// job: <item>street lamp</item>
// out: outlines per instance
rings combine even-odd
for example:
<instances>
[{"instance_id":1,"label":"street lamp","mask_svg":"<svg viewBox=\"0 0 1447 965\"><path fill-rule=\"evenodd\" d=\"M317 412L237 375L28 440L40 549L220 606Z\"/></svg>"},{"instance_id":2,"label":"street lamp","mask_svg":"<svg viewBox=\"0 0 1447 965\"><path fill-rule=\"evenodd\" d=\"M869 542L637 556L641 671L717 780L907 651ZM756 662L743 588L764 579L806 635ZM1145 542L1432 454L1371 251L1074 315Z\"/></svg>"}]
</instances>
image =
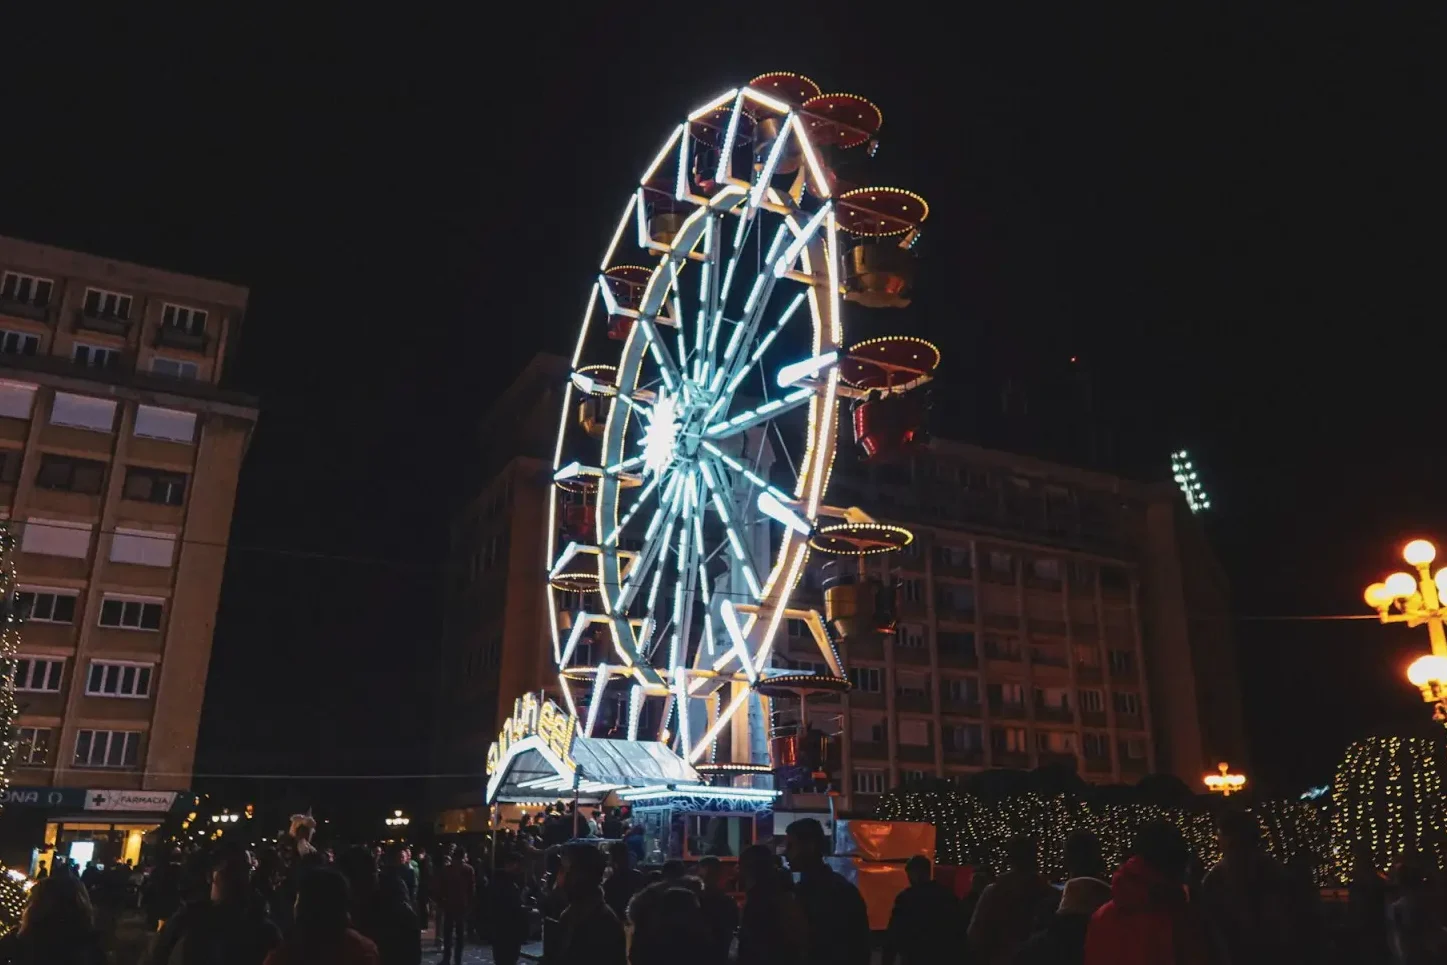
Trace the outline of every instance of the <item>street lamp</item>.
<instances>
[{"instance_id":1,"label":"street lamp","mask_svg":"<svg viewBox=\"0 0 1447 965\"><path fill-rule=\"evenodd\" d=\"M1382 624L1403 623L1413 627L1425 624L1428 629L1432 654L1422 656L1412 663L1407 672L1408 680L1421 691L1424 701L1434 705L1434 719L1447 725L1447 633L1443 630L1447 611L1441 600L1447 595L1447 567L1439 569L1434 576L1429 567L1436 557L1436 547L1426 539L1414 539L1403 548L1403 559L1417 570L1417 575L1406 572L1391 573L1384 581L1367 586L1364 595L1367 604L1377 610Z\"/></svg>"},{"instance_id":2,"label":"street lamp","mask_svg":"<svg viewBox=\"0 0 1447 965\"><path fill-rule=\"evenodd\" d=\"M1233 793L1238 793L1244 788L1248 781L1244 774L1231 772L1228 763L1223 762L1218 765L1218 774L1207 774L1202 780L1210 792L1220 794L1224 797L1228 797Z\"/></svg>"},{"instance_id":3,"label":"street lamp","mask_svg":"<svg viewBox=\"0 0 1447 965\"><path fill-rule=\"evenodd\" d=\"M393 815L386 818L385 823L390 827L404 827L410 824L410 818L404 815L402 810L394 810Z\"/></svg>"}]
</instances>

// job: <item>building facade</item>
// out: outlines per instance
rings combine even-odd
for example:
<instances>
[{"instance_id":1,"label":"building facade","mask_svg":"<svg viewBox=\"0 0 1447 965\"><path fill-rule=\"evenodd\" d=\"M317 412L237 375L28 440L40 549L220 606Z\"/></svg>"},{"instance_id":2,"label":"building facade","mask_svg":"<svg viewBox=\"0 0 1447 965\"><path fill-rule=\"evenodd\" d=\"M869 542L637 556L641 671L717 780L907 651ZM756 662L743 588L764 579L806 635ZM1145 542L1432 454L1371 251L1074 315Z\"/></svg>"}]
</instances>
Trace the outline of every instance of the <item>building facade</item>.
<instances>
[{"instance_id":1,"label":"building facade","mask_svg":"<svg viewBox=\"0 0 1447 965\"><path fill-rule=\"evenodd\" d=\"M888 789L932 779L959 780L981 769L1065 765L1092 782L1129 783L1156 771L1175 775L1192 787L1220 760L1245 763L1244 729L1224 578L1173 484L1144 484L945 440L938 440L908 463L870 467L840 458L827 498L835 506L859 505L878 519L908 527L916 539L903 553L865 558L863 576L896 583L896 632L857 632L842 638L841 649L854 686L846 696L810 703L810 720L839 739L833 783L861 810ZM817 651L805 628L792 622L782 659L797 667L812 667ZM812 565L795 604L825 608L824 585L839 577Z\"/></svg>"},{"instance_id":2,"label":"building facade","mask_svg":"<svg viewBox=\"0 0 1447 965\"><path fill-rule=\"evenodd\" d=\"M240 466L258 415L254 399L222 389L247 303L246 288L13 239L0 238L0 506L18 543L19 602L25 615L15 682L20 740L12 767L6 824L43 825L47 843L109 862L136 855L141 837L191 784L196 739Z\"/></svg>"},{"instance_id":3,"label":"building facade","mask_svg":"<svg viewBox=\"0 0 1447 965\"><path fill-rule=\"evenodd\" d=\"M438 665L433 774L458 775L435 782L431 804L449 831L486 826L481 807L487 750L518 695L557 686L548 640L544 558L546 499L558 407L568 371L567 359L540 353L529 362L480 419L474 493L454 516L451 527L442 646Z\"/></svg>"}]
</instances>

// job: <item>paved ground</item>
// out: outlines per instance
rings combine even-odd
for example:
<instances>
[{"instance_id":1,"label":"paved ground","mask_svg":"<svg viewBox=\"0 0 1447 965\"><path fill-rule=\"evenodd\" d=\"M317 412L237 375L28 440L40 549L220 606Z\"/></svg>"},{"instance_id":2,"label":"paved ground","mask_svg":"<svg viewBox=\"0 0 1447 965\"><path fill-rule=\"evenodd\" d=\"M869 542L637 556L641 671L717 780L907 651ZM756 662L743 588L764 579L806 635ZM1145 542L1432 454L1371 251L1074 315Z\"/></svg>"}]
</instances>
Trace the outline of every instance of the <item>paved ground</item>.
<instances>
[{"instance_id":1,"label":"paved ground","mask_svg":"<svg viewBox=\"0 0 1447 965\"><path fill-rule=\"evenodd\" d=\"M470 943L464 948L463 965L494 965L490 946ZM423 937L423 965L441 965L441 950L433 946L433 933L429 930ZM519 965L526 965L537 962L541 957L541 943L535 943L525 947Z\"/></svg>"}]
</instances>

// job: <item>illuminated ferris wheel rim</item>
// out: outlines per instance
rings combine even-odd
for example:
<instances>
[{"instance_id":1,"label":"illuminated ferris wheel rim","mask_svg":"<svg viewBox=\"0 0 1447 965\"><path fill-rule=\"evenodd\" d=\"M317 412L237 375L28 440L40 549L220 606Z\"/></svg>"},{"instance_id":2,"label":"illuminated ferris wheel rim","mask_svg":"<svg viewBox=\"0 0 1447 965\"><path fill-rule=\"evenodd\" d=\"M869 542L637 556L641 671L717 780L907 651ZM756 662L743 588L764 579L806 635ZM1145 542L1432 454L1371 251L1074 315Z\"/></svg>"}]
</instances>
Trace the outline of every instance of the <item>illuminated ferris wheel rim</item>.
<instances>
[{"instance_id":1,"label":"illuminated ferris wheel rim","mask_svg":"<svg viewBox=\"0 0 1447 965\"><path fill-rule=\"evenodd\" d=\"M841 208L810 132L821 130L837 144L861 131L833 117L868 101L848 95L820 95L829 116L808 112L750 86L714 98L676 126L625 205L593 287L578 336L554 454L548 525L549 581L555 589L587 592L598 604L563 615L549 589L550 626L561 691L576 717L571 683L593 686L583 733L590 736L609 681L631 677L628 738L637 740L641 704L650 697L665 698L664 729L676 709L678 751L692 762L713 751L719 732L742 707L751 689L736 686L725 708L721 692L732 683L759 684L783 618L799 617L810 627L832 676L843 679L843 667L817 612L787 607L817 529L835 451L839 401L844 348L840 309L840 229L860 235L888 235L902 217L922 219L928 210L919 196L889 188L854 190L847 208ZM792 495L775 487L729 445L755 429L780 431L779 417L806 406L809 422ZM810 319L812 355L778 369L769 381L785 394L738 413L732 407L744 379L763 372L765 350L796 315ZM588 397L607 407L597 465L563 461L574 403ZM747 508L782 524L783 534L762 580L746 550L744 515L735 497L742 486L754 497ZM592 542L558 545L559 489L596 493ZM704 522L710 516L723 527L729 552L727 579L747 586L746 602L712 596ZM600 303L610 321L627 320L621 356L616 366L582 364ZM762 254L764 221L779 222L737 319L725 316L740 258L750 240ZM776 132L758 170L734 171L741 118L752 127L763 116ZM617 660L587 667L571 665L584 631L605 625ZM714 120L723 128L708 192L698 191L696 166L709 141L698 132ZM640 550L622 549L622 533L654 501ZM658 260L652 267L614 258L632 228L640 249ZM802 285L771 325L763 321L780 283ZM661 241L648 216L650 200L664 205L676 223ZM672 601L658 597L677 530ZM704 701L708 724L696 741L691 733L693 702ZM683 310L687 274L698 274L697 313ZM776 176L791 152L798 171L786 188ZM647 581L647 610L641 618L628 615ZM629 427L635 416L645 430L639 446L629 442ZM655 667L654 659L669 630L667 663ZM736 218L726 267L724 225ZM629 508L620 512L620 494L635 489ZM659 176L672 158L678 159L673 177ZM700 602L701 640L691 637ZM820 203L807 211L805 189Z\"/></svg>"}]
</instances>

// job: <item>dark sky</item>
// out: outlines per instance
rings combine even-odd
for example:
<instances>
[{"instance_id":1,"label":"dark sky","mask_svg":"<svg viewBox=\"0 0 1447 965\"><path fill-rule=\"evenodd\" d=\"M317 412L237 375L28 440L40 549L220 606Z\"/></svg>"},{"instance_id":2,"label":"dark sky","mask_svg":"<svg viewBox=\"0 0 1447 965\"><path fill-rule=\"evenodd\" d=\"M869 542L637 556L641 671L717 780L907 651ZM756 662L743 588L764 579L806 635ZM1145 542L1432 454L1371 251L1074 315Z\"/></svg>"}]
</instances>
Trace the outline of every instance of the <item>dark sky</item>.
<instances>
[{"instance_id":1,"label":"dark sky","mask_svg":"<svg viewBox=\"0 0 1447 965\"><path fill-rule=\"evenodd\" d=\"M264 411L244 473L210 679L200 769L224 773L414 773L425 770L429 653L438 633L439 562L476 415L528 354L568 344L601 248L631 185L681 113L764 70L790 69L873 99L885 112L878 181L917 189L932 203L917 305L887 322L940 343L954 403L936 410L938 434L1010 444L989 413L1004 378L1042 382L1073 354L1091 371L1114 466L1158 477L1173 446L1196 452L1215 503L1210 532L1229 569L1241 618L1361 613L1360 587L1390 566L1401 539L1420 532L1447 544L1442 417L1444 149L1440 22L1384 21L1384 12L1126 15L1042 5L1014 19L833 3L808 11L728 13L708 4L519 8L505 15L282 17L244 21L7 21L0 148L0 232L250 284L253 295L233 384L260 395ZM1424 714L1399 671L1424 634L1353 623L1241 619L1238 630L1258 775L1285 789L1324 779L1350 737ZM297 791L325 800L412 801L415 781Z\"/></svg>"}]
</instances>

